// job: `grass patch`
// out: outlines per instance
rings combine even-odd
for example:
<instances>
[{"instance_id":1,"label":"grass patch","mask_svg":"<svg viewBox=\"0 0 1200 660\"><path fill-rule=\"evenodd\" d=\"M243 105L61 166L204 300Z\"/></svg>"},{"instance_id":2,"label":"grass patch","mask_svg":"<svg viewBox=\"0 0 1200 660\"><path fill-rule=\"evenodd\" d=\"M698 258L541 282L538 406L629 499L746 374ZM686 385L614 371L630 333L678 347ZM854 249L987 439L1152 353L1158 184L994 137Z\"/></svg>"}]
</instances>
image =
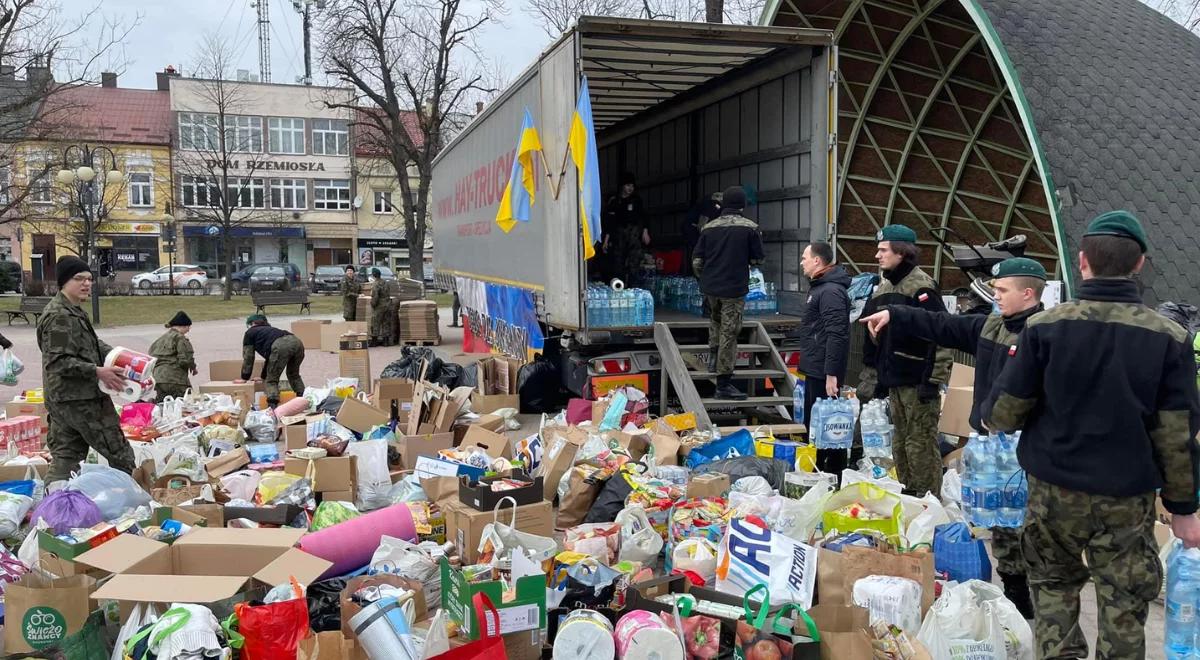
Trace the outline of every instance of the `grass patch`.
<instances>
[{"instance_id":1,"label":"grass patch","mask_svg":"<svg viewBox=\"0 0 1200 660\"><path fill-rule=\"evenodd\" d=\"M165 323L178 311L183 310L195 322L243 318L255 311L250 295L234 296L226 303L219 294L200 296L115 296L101 298L101 327L111 327ZM340 314L342 309L340 296L319 294L310 296L312 315ZM300 310L299 305L267 307L267 315L297 315ZM0 311L19 309L20 297L0 297ZM449 306L453 298L448 294L440 293L429 297L441 306ZM90 303L85 303L84 310L90 312Z\"/></svg>"}]
</instances>

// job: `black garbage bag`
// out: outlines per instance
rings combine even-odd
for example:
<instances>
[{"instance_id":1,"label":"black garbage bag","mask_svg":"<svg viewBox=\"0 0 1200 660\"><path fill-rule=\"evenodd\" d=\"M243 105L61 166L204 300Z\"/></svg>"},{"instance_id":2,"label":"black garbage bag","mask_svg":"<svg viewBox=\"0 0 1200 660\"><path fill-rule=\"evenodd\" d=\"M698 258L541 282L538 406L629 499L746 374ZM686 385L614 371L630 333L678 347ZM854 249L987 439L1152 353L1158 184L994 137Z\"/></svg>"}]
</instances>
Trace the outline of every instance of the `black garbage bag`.
<instances>
[{"instance_id":1,"label":"black garbage bag","mask_svg":"<svg viewBox=\"0 0 1200 660\"><path fill-rule=\"evenodd\" d=\"M1160 304L1156 310L1158 313L1175 322L1193 334L1200 330L1200 311L1195 306L1185 303L1177 303L1168 301Z\"/></svg>"},{"instance_id":2,"label":"black garbage bag","mask_svg":"<svg viewBox=\"0 0 1200 660\"><path fill-rule=\"evenodd\" d=\"M788 471L790 466L784 461L776 459L753 456L742 456L735 458L726 459L706 463L695 469L694 474L713 473L728 473L731 485L742 478L750 476L760 476L766 479L775 490L782 490L784 483L784 474Z\"/></svg>"},{"instance_id":3,"label":"black garbage bag","mask_svg":"<svg viewBox=\"0 0 1200 660\"><path fill-rule=\"evenodd\" d=\"M316 413L325 413L336 417L344 401L343 397L332 395L330 395L316 407Z\"/></svg>"},{"instance_id":4,"label":"black garbage bag","mask_svg":"<svg viewBox=\"0 0 1200 660\"><path fill-rule=\"evenodd\" d=\"M422 363L429 363L424 375L426 381L435 382L440 375L443 367L442 361L435 353L432 348L405 346L402 350L402 357L386 366L381 373L381 378L397 378L418 381L422 374Z\"/></svg>"},{"instance_id":5,"label":"black garbage bag","mask_svg":"<svg viewBox=\"0 0 1200 660\"><path fill-rule=\"evenodd\" d=\"M340 578L334 578L310 584L306 591L306 595L310 626L314 632L337 631L341 629L341 617L340 598L341 592L347 587L347 580Z\"/></svg>"},{"instance_id":6,"label":"black garbage bag","mask_svg":"<svg viewBox=\"0 0 1200 660\"><path fill-rule=\"evenodd\" d=\"M479 363L472 363L462 368L457 385L460 387L466 387L477 388L479 381Z\"/></svg>"},{"instance_id":7,"label":"black garbage bag","mask_svg":"<svg viewBox=\"0 0 1200 660\"><path fill-rule=\"evenodd\" d=\"M625 506L626 498L633 489L625 474L625 470L632 470L639 473L645 470L646 466L640 462L628 463L621 471L607 480L604 484L592 507L585 518L584 523L601 523L614 522L616 516Z\"/></svg>"},{"instance_id":8,"label":"black garbage bag","mask_svg":"<svg viewBox=\"0 0 1200 660\"><path fill-rule=\"evenodd\" d=\"M462 366L456 363L450 362L442 362L440 372L436 378L435 382L447 389L454 389L462 384L460 381L463 370Z\"/></svg>"},{"instance_id":9,"label":"black garbage bag","mask_svg":"<svg viewBox=\"0 0 1200 660\"><path fill-rule=\"evenodd\" d=\"M517 382L521 413L531 414L544 413L557 413L563 406L560 390L561 378L558 370L551 361L540 355L536 355L534 361L527 363L519 369Z\"/></svg>"}]
</instances>

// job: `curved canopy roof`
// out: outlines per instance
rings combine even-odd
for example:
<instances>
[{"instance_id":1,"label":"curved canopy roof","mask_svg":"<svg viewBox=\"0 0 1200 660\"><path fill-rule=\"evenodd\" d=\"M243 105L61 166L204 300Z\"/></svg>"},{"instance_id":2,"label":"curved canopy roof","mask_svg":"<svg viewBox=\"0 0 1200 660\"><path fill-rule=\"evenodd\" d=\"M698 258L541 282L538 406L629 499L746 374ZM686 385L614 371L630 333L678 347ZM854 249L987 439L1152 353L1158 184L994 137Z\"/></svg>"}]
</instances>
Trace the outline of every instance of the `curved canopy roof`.
<instances>
[{"instance_id":1,"label":"curved canopy roof","mask_svg":"<svg viewBox=\"0 0 1200 660\"><path fill-rule=\"evenodd\" d=\"M974 243L1025 233L1029 238L1028 252L1059 278L1077 278L1073 264L1083 229L1090 218L1109 209L1126 208L1140 217L1150 237L1147 300L1200 301L1200 186L1192 180L1200 168L1200 39L1136 0L772 0L763 16L764 24L833 29L839 45L839 187L838 246L841 260L861 269L873 269L874 232L887 223L912 225L926 246L923 260L947 288L966 281L933 241L930 228L949 226Z\"/></svg>"}]
</instances>

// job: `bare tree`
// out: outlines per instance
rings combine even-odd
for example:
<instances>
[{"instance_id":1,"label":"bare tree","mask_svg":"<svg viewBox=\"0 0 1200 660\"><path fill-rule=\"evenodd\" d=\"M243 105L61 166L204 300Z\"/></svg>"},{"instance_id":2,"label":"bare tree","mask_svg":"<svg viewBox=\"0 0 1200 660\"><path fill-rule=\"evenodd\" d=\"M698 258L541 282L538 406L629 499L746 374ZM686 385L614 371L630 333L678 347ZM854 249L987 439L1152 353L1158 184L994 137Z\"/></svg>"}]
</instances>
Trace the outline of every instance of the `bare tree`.
<instances>
[{"instance_id":1,"label":"bare tree","mask_svg":"<svg viewBox=\"0 0 1200 660\"><path fill-rule=\"evenodd\" d=\"M534 17L540 19L543 28L552 38L564 33L581 15L635 17L641 15L644 0L530 0L524 11Z\"/></svg>"},{"instance_id":2,"label":"bare tree","mask_svg":"<svg viewBox=\"0 0 1200 660\"><path fill-rule=\"evenodd\" d=\"M255 174L264 167L266 130L260 117L243 117L250 111L249 87L229 79L233 64L230 45L220 37L209 35L204 38L194 68L194 97L184 102L195 107L180 107L188 116L175 123L175 161L177 205L189 220L214 227L221 240L222 263L225 275L222 299L230 300L233 289L232 275L236 229L256 223L271 221L271 212L267 210L268 181Z\"/></svg>"},{"instance_id":3,"label":"bare tree","mask_svg":"<svg viewBox=\"0 0 1200 660\"><path fill-rule=\"evenodd\" d=\"M448 134L476 96L489 93L483 59L472 41L477 31L505 10L498 0L483 0L466 10L461 0L341 0L330 5L321 16L325 72L356 91L352 103L326 101L331 108L349 108L357 112L356 129L376 136L382 144L381 156L392 164L401 192L406 239L410 252L410 276L420 281L424 276L421 255L427 230L432 164L445 142ZM414 168L415 192L409 174L409 167Z\"/></svg>"},{"instance_id":4,"label":"bare tree","mask_svg":"<svg viewBox=\"0 0 1200 660\"><path fill-rule=\"evenodd\" d=\"M531 0L525 11L540 21L543 28L550 36L555 37L568 29L580 16L587 15L640 18L656 20L724 22L732 24L757 24L765 4L764 0Z\"/></svg>"},{"instance_id":5,"label":"bare tree","mask_svg":"<svg viewBox=\"0 0 1200 660\"><path fill-rule=\"evenodd\" d=\"M88 110L67 98L71 90L96 79L101 65L118 74L123 68L122 44L141 19L140 14L129 19L102 15L98 5L72 18L65 17L62 7L52 0L0 0L0 224L17 219L31 192L49 185L61 159L40 159L37 166L14 172L19 142L57 140L74 136L73 120Z\"/></svg>"}]
</instances>

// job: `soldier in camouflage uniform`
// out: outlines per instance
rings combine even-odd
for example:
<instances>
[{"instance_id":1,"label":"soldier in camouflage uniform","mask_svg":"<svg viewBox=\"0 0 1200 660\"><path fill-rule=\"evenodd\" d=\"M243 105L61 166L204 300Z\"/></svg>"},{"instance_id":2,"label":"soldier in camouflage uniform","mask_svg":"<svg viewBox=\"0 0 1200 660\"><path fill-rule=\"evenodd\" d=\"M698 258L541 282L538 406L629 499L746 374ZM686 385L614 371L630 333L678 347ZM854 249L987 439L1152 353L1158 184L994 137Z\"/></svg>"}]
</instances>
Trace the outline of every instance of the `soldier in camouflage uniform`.
<instances>
[{"instance_id":1,"label":"soldier in camouflage uniform","mask_svg":"<svg viewBox=\"0 0 1200 660\"><path fill-rule=\"evenodd\" d=\"M49 422L47 445L52 457L46 483L52 484L68 479L87 455L90 445L114 467L131 474L135 466L134 454L120 427L119 418L110 397L99 390L100 382L115 391L125 386L122 368L102 366L111 347L97 338L89 319L79 305L91 295L92 275L87 264L77 257L66 256L58 260L56 269L59 292L49 303L37 322L37 339L43 362L43 386Z\"/></svg>"},{"instance_id":2,"label":"soldier in camouflage uniform","mask_svg":"<svg viewBox=\"0 0 1200 660\"><path fill-rule=\"evenodd\" d=\"M864 341L863 352L864 369L860 377L860 387L867 399L888 396L894 428L893 453L898 477L909 494L920 497L927 493L940 494L943 468L937 441L940 407L939 388L947 382L952 361L951 352L919 337L900 337L891 332L884 332L872 341ZM946 311L932 279L917 266L919 255L914 231L903 225L888 225L879 232L876 258L882 269L882 280L861 315L869 316L885 306L915 307L933 312Z\"/></svg>"},{"instance_id":3,"label":"soldier in camouflage uniform","mask_svg":"<svg viewBox=\"0 0 1200 660\"><path fill-rule=\"evenodd\" d=\"M764 252L757 224L741 215L746 203L746 194L740 186L732 186L723 193L722 215L706 224L694 249L692 265L699 280L699 288L706 297L711 313L709 335L710 367L717 375L716 399L743 400L748 397L731 383L736 359L738 335L742 326L745 298L749 289L749 267L762 263Z\"/></svg>"},{"instance_id":4,"label":"soldier in camouflage uniform","mask_svg":"<svg viewBox=\"0 0 1200 660\"><path fill-rule=\"evenodd\" d=\"M356 321L357 302L358 298L363 288L356 278L356 272L354 266L347 266L345 270L345 277L339 283L339 293L342 297L343 303L343 317L346 322Z\"/></svg>"},{"instance_id":5,"label":"soldier in camouflage uniform","mask_svg":"<svg viewBox=\"0 0 1200 660\"><path fill-rule=\"evenodd\" d=\"M979 418L980 408L1010 357L1010 350L1028 321L1043 309L1040 301L1047 275L1040 263L1030 259L1013 257L994 266L992 285L1000 312L989 314L952 314L927 311L916 307L892 306L860 319L875 337L886 327L897 338L918 337L935 343L939 346L969 353L975 357L974 399L970 417L971 427L978 432L987 434ZM1033 608L1029 593L1024 560L1021 551L1019 530L999 527L993 530L993 552L1006 595L1028 620L1033 618Z\"/></svg>"},{"instance_id":6,"label":"soldier in camouflage uniform","mask_svg":"<svg viewBox=\"0 0 1200 660\"><path fill-rule=\"evenodd\" d=\"M300 340L289 332L270 326L263 314L253 314L246 318L248 327L243 340L243 365L241 374L242 380L250 380L256 353L265 359L262 375L268 407L275 408L280 402L279 380L282 374L286 371L291 389L298 396L304 395L305 385L300 375L300 367L305 357L305 350Z\"/></svg>"},{"instance_id":7,"label":"soldier in camouflage uniform","mask_svg":"<svg viewBox=\"0 0 1200 660\"><path fill-rule=\"evenodd\" d=\"M392 282L383 278L380 270L376 268L371 271L375 278L371 295L371 304L370 337L373 345L390 346L396 343L398 326L397 310L393 297L393 289Z\"/></svg>"},{"instance_id":8,"label":"soldier in camouflage uniform","mask_svg":"<svg viewBox=\"0 0 1200 660\"><path fill-rule=\"evenodd\" d=\"M1035 628L1040 658L1087 658L1088 650L1079 622L1080 592L1090 576L1094 578L1099 617L1096 657L1103 660L1144 658L1148 603L1158 595L1163 575L1153 535L1155 490L1172 516L1171 530L1187 547L1200 547L1200 520L1196 518L1198 449L1193 439L1200 430L1200 399L1195 380L1195 362L1183 329L1142 304L1138 286L1132 277L1145 263L1146 236L1138 220L1120 210L1097 217L1089 226L1081 243L1079 262L1083 280L1076 292L1078 299L1031 317L981 412L984 423L995 431L1023 430L1017 457L1028 475L1029 499L1022 543L1035 609Z\"/></svg>"},{"instance_id":9,"label":"soldier in camouflage uniform","mask_svg":"<svg viewBox=\"0 0 1200 660\"><path fill-rule=\"evenodd\" d=\"M191 319L183 311L179 311L166 325L167 332L150 345L149 354L157 359L154 368L155 387L157 395L156 402L162 402L165 397L170 396L177 398L183 397L190 388L189 374L194 375L198 374L191 343L186 336L192 325Z\"/></svg>"}]
</instances>

